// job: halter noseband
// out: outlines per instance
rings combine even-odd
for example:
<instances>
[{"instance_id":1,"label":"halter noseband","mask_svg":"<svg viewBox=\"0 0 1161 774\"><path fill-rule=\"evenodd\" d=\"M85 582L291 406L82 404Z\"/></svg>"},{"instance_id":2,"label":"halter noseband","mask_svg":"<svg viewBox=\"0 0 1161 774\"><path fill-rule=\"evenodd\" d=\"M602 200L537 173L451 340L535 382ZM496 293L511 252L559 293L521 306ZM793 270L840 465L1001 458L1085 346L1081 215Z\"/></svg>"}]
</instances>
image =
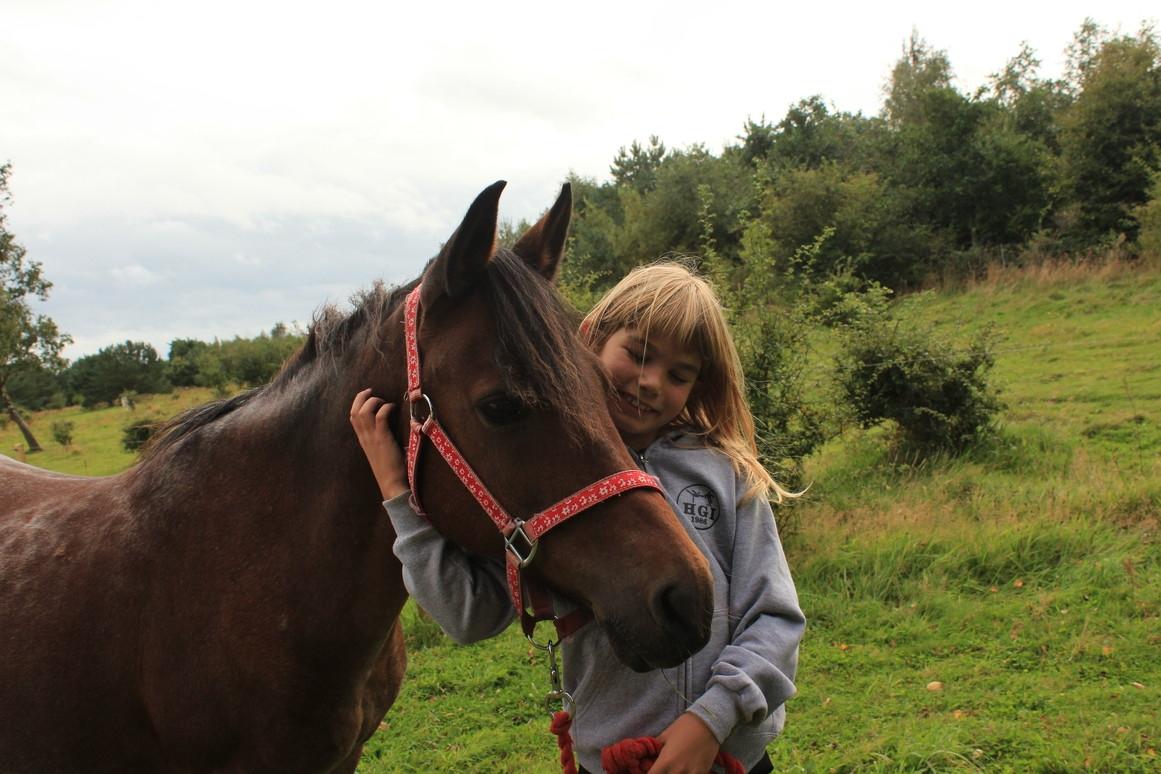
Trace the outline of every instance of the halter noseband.
<instances>
[{"instance_id":1,"label":"halter noseband","mask_svg":"<svg viewBox=\"0 0 1161 774\"><path fill-rule=\"evenodd\" d=\"M630 490L641 488L661 489L658 479L640 470L628 469L605 477L524 520L510 516L483 483L437 421L432 401L420 388L420 357L418 345L418 322L421 285L417 285L408 295L405 305L405 338L410 418L410 429L407 452L407 473L411 494L411 505L418 514L425 515L419 500L417 481L417 464L423 436L427 437L504 537L508 584L513 603L521 616L525 634L531 635L535 622L554 618L546 593L533 593L535 611L530 614L525 606L520 571L535 559L539 539L552 528L602 502ZM576 628L557 619L558 634L563 637Z\"/></svg>"}]
</instances>

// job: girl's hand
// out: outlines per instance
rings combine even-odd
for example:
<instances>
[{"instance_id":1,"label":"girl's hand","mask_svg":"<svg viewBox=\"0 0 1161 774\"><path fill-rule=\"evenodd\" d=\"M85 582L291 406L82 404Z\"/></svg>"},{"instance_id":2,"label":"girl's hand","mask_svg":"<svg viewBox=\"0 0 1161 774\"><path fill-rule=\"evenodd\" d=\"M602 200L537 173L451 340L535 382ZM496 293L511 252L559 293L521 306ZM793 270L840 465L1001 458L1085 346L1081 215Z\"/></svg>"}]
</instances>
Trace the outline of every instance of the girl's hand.
<instances>
[{"instance_id":1,"label":"girl's hand","mask_svg":"<svg viewBox=\"0 0 1161 774\"><path fill-rule=\"evenodd\" d=\"M350 410L350 420L360 444L367 458L385 500L390 500L407 491L406 472L402 453L390 430L389 417L395 406L371 394L370 388L356 394Z\"/></svg>"},{"instance_id":2,"label":"girl's hand","mask_svg":"<svg viewBox=\"0 0 1161 774\"><path fill-rule=\"evenodd\" d=\"M685 712L676 719L658 738L663 744L657 759L650 770L650 774L705 774L710 771L714 760L719 751L719 744L713 734L700 718L689 712Z\"/></svg>"}]
</instances>

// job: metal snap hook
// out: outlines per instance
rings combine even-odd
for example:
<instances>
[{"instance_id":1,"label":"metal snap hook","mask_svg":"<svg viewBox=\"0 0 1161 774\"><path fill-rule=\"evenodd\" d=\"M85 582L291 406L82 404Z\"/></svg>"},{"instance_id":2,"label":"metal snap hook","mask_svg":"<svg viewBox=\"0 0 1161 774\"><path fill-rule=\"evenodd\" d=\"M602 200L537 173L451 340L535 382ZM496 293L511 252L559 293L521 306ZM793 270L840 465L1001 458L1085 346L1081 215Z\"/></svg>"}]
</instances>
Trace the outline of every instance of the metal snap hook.
<instances>
[{"instance_id":1,"label":"metal snap hook","mask_svg":"<svg viewBox=\"0 0 1161 774\"><path fill-rule=\"evenodd\" d=\"M558 663L557 652L560 641L555 641L550 639L543 643L537 642L532 635L526 635L526 638L532 646L546 652L549 672L550 689L545 696L545 708L550 714L559 709L570 711L575 705L575 701L571 694L563 688L561 674Z\"/></svg>"}]
</instances>

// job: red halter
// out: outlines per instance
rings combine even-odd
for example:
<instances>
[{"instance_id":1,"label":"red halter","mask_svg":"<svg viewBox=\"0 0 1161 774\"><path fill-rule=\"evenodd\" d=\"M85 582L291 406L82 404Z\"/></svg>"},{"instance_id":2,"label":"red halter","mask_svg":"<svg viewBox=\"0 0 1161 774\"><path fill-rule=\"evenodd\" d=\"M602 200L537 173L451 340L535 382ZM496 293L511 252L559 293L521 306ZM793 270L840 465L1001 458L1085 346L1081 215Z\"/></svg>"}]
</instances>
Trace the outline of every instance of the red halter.
<instances>
[{"instance_id":1,"label":"red halter","mask_svg":"<svg viewBox=\"0 0 1161 774\"><path fill-rule=\"evenodd\" d=\"M530 614L525 607L520 570L530 564L535 557L539 538L549 530L595 505L632 489L649 488L661 490L657 478L636 469L625 470L601 479L525 520L510 516L482 482L436 420L432 402L420 387L420 358L418 346L418 320L421 284L407 296L405 310L405 335L410 413L410 430L407 453L407 474L411 492L411 505L418 514L424 514L418 495L417 464L422 438L425 434L459 479L473 496L504 537L506 546L508 584L513 603L520 614L525 633L530 636L536 621L554 619L545 595L536 603L534 612ZM558 635L563 637L577 628L557 621Z\"/></svg>"}]
</instances>

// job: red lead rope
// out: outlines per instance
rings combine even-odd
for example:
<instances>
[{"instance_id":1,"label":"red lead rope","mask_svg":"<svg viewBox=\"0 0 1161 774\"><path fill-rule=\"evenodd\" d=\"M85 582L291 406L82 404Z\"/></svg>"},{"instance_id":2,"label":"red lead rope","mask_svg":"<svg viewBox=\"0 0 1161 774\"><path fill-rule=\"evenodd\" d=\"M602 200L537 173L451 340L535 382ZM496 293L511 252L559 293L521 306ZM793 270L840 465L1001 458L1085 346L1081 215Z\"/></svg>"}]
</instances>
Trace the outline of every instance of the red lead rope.
<instances>
[{"instance_id":1,"label":"red lead rope","mask_svg":"<svg viewBox=\"0 0 1161 774\"><path fill-rule=\"evenodd\" d=\"M627 739L604 748L601 754L601 765L606 774L642 774L651 770L664 744L652 736L632 739ZM557 738L563 774L578 774L569 733L572 721L570 713L562 710L552 716L551 731ZM712 765L711 772L718 769L727 774L746 774L745 768L737 758L724 751L719 751Z\"/></svg>"},{"instance_id":2,"label":"red lead rope","mask_svg":"<svg viewBox=\"0 0 1161 774\"><path fill-rule=\"evenodd\" d=\"M662 489L657 479L637 469L621 471L591 484L526 520L513 518L490 492L436 420L432 403L420 388L421 367L418 343L418 324L421 284L407 296L404 317L407 376L411 421L407 452L407 473L413 509L420 515L424 513L418 494L417 476L418 458L423 438L426 436L505 538L509 589L515 608L521 616L525 634L530 635L536 621L554 619L550 604L538 603L533 614L528 614L519 571L533 560L539 538L555 526L604 501L628 491L641 488ZM576 617L556 622L559 636L564 637L579 625Z\"/></svg>"}]
</instances>

